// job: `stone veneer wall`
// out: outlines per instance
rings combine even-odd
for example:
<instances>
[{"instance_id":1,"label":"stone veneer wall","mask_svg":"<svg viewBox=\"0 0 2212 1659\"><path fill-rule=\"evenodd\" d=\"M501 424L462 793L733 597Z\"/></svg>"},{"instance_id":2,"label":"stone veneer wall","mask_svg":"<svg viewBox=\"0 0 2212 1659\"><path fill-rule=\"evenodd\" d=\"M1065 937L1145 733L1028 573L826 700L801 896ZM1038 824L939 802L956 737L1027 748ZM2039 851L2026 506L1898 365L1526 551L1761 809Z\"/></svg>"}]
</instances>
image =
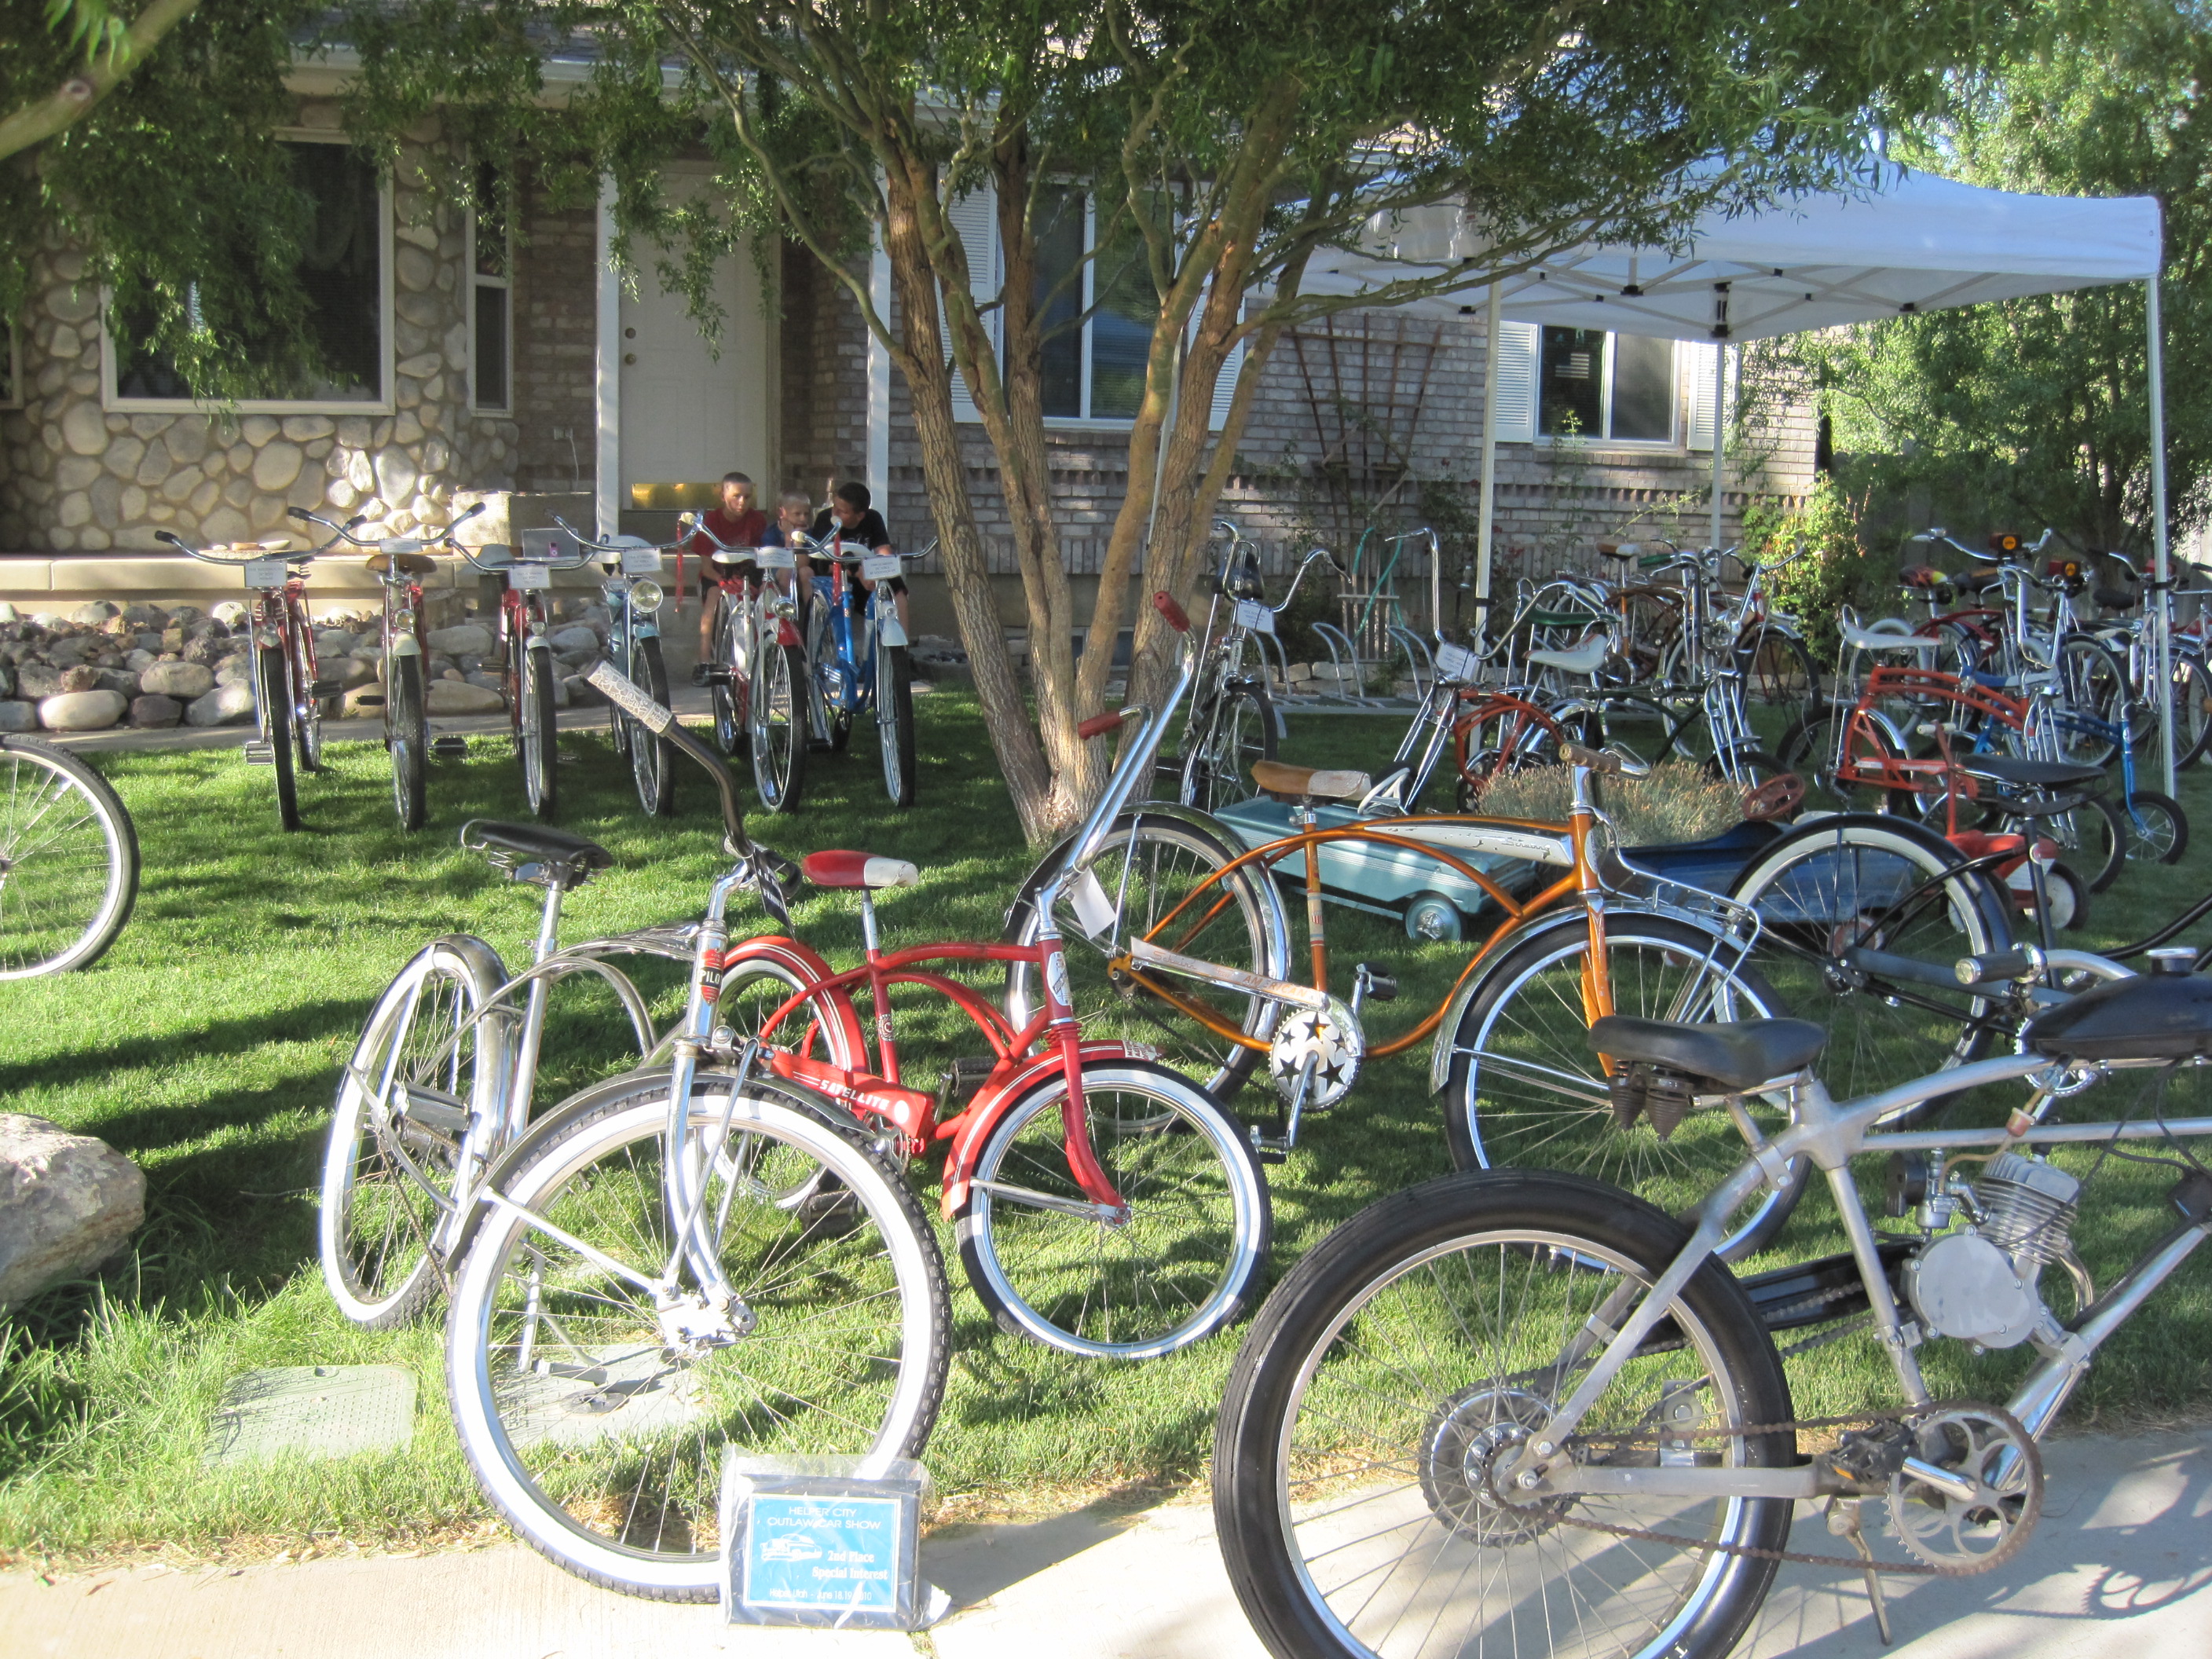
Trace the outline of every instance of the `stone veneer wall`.
<instances>
[{"instance_id":1,"label":"stone veneer wall","mask_svg":"<svg viewBox=\"0 0 2212 1659\"><path fill-rule=\"evenodd\" d=\"M0 417L0 550L62 552L158 548L153 532L164 527L202 545L277 532L292 505L366 514L385 533L403 534L422 524L442 524L453 492L511 488L520 437L514 420L469 412L466 234L460 216L433 205L417 185L426 131L404 150L394 191L393 406L390 413L211 414L182 404L173 414L109 411L103 404L98 295L85 282L82 256L64 247L48 248L34 262L31 298L21 331L24 407ZM301 108L301 126L335 130L336 106L312 102Z\"/></svg>"}]
</instances>

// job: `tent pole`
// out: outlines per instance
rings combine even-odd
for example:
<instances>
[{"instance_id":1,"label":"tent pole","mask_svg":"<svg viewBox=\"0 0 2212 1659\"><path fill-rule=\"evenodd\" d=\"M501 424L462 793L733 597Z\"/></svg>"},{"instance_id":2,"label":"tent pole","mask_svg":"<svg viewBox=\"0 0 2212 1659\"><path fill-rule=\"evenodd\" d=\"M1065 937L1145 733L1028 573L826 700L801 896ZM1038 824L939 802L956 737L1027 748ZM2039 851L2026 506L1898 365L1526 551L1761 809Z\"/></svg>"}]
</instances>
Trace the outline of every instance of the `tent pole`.
<instances>
[{"instance_id":1,"label":"tent pole","mask_svg":"<svg viewBox=\"0 0 2212 1659\"><path fill-rule=\"evenodd\" d=\"M1717 550L1723 544L1723 495L1725 435L1726 341L1716 340L1716 371L1713 394L1713 450L1711 486L1711 545Z\"/></svg>"},{"instance_id":2,"label":"tent pole","mask_svg":"<svg viewBox=\"0 0 2212 1659\"><path fill-rule=\"evenodd\" d=\"M2154 272L2147 284L2148 343L2153 514L2158 602L2155 611L2156 664L2160 697L2160 715L2165 793L2171 797L2176 793L2176 711L2173 704L2171 645L2172 603L2168 534L2163 400L2162 334L2160 276Z\"/></svg>"},{"instance_id":3,"label":"tent pole","mask_svg":"<svg viewBox=\"0 0 2212 1659\"><path fill-rule=\"evenodd\" d=\"M1480 471L1480 510L1475 594L1476 619L1473 636L1478 647L1486 643L1491 595L1496 459L1495 432L1498 396L1497 371L1502 342L1502 289L1493 281L1487 289L1486 369ZM1441 616L1437 618L1437 631L1441 634Z\"/></svg>"}]
</instances>

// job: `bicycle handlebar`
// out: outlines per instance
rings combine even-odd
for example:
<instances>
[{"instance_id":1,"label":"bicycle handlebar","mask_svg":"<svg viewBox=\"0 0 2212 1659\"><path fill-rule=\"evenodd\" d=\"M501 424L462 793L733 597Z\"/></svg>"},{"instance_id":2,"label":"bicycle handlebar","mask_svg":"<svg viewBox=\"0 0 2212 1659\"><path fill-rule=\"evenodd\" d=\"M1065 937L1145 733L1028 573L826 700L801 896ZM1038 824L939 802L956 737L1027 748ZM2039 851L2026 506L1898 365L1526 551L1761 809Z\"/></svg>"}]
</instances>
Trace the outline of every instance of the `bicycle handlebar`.
<instances>
[{"instance_id":1,"label":"bicycle handlebar","mask_svg":"<svg viewBox=\"0 0 2212 1659\"><path fill-rule=\"evenodd\" d=\"M610 663L602 659L586 677L586 682L605 695L611 703L698 763L713 778L720 798L729 851L751 862L764 850L755 847L746 832L734 779L720 756L682 726L670 708L656 702Z\"/></svg>"},{"instance_id":2,"label":"bicycle handlebar","mask_svg":"<svg viewBox=\"0 0 2212 1659\"><path fill-rule=\"evenodd\" d=\"M291 539L288 537L276 544L256 544L254 550L240 558L224 557L187 543L173 532L164 530L155 530L155 538L201 561L234 568L266 558L282 558L289 564L303 564L312 562L320 550L296 552L289 551Z\"/></svg>"},{"instance_id":3,"label":"bicycle handlebar","mask_svg":"<svg viewBox=\"0 0 2212 1659\"><path fill-rule=\"evenodd\" d=\"M617 555L639 543L628 543L619 540L611 543L586 538L557 514L552 515L556 526L572 537L580 549L594 552ZM641 544L658 551L672 551L690 538L688 532L665 544ZM591 562L586 558L580 558L578 564Z\"/></svg>"},{"instance_id":4,"label":"bicycle handlebar","mask_svg":"<svg viewBox=\"0 0 2212 1659\"><path fill-rule=\"evenodd\" d=\"M485 511L488 504L479 501L450 521L441 531L424 536L381 538L374 541L360 538L352 533L356 527L368 521L366 515L357 515L341 526L307 509L295 507L288 508L288 516L298 522L319 524L335 532L331 542L325 544L325 550L342 538L357 547L380 550L386 541L412 540L418 545L450 544L465 556L467 550L453 542L453 532L462 525Z\"/></svg>"}]
</instances>

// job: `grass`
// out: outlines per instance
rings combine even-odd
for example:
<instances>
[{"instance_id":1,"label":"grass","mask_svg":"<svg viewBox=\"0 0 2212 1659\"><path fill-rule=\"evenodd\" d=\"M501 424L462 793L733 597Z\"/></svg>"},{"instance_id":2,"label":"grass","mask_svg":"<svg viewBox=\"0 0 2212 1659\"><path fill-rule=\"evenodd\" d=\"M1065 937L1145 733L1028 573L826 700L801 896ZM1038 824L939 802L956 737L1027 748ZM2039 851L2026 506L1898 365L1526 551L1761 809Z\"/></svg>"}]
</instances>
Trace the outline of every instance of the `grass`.
<instances>
[{"instance_id":1,"label":"grass","mask_svg":"<svg viewBox=\"0 0 2212 1659\"><path fill-rule=\"evenodd\" d=\"M8 987L0 1022L0 1099L109 1141L147 1170L149 1218L131 1253L92 1279L50 1291L0 1327L0 1552L74 1562L161 1548L189 1558L329 1547L405 1547L487 1534L487 1516L447 1419L437 1322L380 1335L357 1332L331 1308L315 1266L313 1187L337 1070L375 994L416 949L439 932L479 933L514 960L525 956L536 907L453 839L465 817L522 815L520 780L505 740L481 740L433 771L433 824L412 837L394 827L380 750L337 745L331 776L303 780L304 832L277 832L268 777L228 750L103 755L100 762L137 817L146 871L135 919L108 957L88 973ZM1146 1365L1118 1369L1060 1357L994 1329L954 1267L953 1376L927 1462L943 1487L976 1504L1019 1493L1170 1485L1202 1474L1234 1337ZM855 846L917 862L922 884L884 898L881 921L890 941L993 937L1030 854L1022 843L972 701L949 692L922 700L921 805L902 814L884 804L865 726L848 757L817 757L804 807L753 828L784 852ZM1270 1171L1277 1219L1273 1276L1364 1203L1449 1168L1422 1044L1372 1068L1349 1101L1307 1124L1299 1152ZM404 1454L241 1469L203 1467L210 1418L232 1378L264 1365L398 1364L415 1370L422 1403L413 1443ZM608 845L617 866L570 900L564 935L617 931L691 915L719 859L704 781L682 776L675 821L645 821L604 735L564 738L562 824ZM2076 1421L2129 1423L2194 1415L2212 1395L2212 1294L2194 1263L2106 1351L2072 1409ZM1463 945L1413 945L1388 921L1331 911L1339 961L1373 956L1398 969L1405 995L1376 1020L1386 1037L1432 1008L1467 958ZM2179 871L2132 872L2100 903L2083 944L2132 939L2212 882L2212 786L2190 781L2183 792L2205 840ZM2090 1194L2080 1242L2102 1283L2158 1231L2167 1172L2112 1164ZM554 1099L619 1063L611 1002L582 987L559 1001L539 1098ZM1878 1352L1861 1337L1791 1366L1807 1413L1889 1398ZM1286 758L1373 767L1398 734L1381 719L1294 717ZM1936 1391L1999 1399L2024 1362L1937 1344L1926 1353ZM809 894L796 908L799 929L838 963L857 957L859 921L848 896ZM901 1034L920 1074L965 1049L948 1020L920 1007ZM1774 1262L1843 1248L1826 1194L1812 1194ZM681 997L672 973L648 985L664 1020Z\"/></svg>"}]
</instances>

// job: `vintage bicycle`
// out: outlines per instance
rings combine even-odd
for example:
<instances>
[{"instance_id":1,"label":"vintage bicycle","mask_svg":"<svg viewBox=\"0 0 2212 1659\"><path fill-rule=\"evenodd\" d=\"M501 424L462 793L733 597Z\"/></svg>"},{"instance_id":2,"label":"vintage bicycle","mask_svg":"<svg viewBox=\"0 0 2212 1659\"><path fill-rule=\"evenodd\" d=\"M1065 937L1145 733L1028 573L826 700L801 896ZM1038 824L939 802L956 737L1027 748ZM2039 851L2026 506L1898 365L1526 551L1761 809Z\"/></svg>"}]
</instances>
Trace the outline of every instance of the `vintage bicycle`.
<instances>
[{"instance_id":1,"label":"vintage bicycle","mask_svg":"<svg viewBox=\"0 0 2212 1659\"><path fill-rule=\"evenodd\" d=\"M570 532L524 532L519 545L494 544L461 551L485 579L485 597L496 617L495 641L502 667L502 688L527 802L537 817L548 821L557 813L557 672L549 641L553 623L547 598L555 573L580 568L592 558ZM562 536L574 552L564 556Z\"/></svg>"},{"instance_id":2,"label":"vintage bicycle","mask_svg":"<svg viewBox=\"0 0 2212 1659\"><path fill-rule=\"evenodd\" d=\"M1615 1187L1543 1171L1500 1170L1447 1177L1373 1205L1311 1253L1270 1298L1240 1351L1219 1418L1214 1453L1216 1522L1232 1583L1255 1631L1278 1659L1427 1655L1444 1632L1454 1652L1723 1659L1749 1630L1784 1559L1860 1570L1887 1638L1882 1577L1989 1572L2018 1555L2045 1500L2039 1443L2098 1352L2212 1231L2212 1178L2187 1141L2212 1133L2212 1117L2164 1101L2212 1052L2212 980L2191 975L2187 949L2166 954L2147 975L2102 985L2035 1018L2013 1053L1836 1103L1818 1076L1824 1030L1800 1019L1696 1026L1618 1018L1596 1021L1586 1041L1611 1056L1641 1104L1675 1093L1735 1102L1780 1082L1796 1101L1792 1128L1752 1144L1750 1156L1680 1219ZM1849 1249L1742 1279L1714 1259L1736 1212L1795 1158L1810 1159L1826 1177ZM2100 1286L2073 1249L2076 1219L2100 1176L2165 1165L2166 1224L2129 1270ZM1893 1403L1805 1375L1826 1409L1796 1406L1784 1358L1870 1328L1896 1381ZM2033 1354L2006 1401L1936 1397L1920 1356L1936 1340ZM2030 1094L1993 1126L1887 1130L1882 1125L1941 1097L2026 1081ZM1857 1160L1887 1153L1889 1231L1876 1231L1852 1172ZM2132 1077L2147 1086L2118 1115L2089 1121L2081 1097ZM1825 1505L1828 1549L1790 1549L1795 1504ZM1980 961L1960 972L1994 979L2024 964ZM2060 1267L2072 1309L2044 1283ZM1902 1547L1876 1557L1877 1530ZM1813 1333L1778 1351L1778 1334Z\"/></svg>"},{"instance_id":3,"label":"vintage bicycle","mask_svg":"<svg viewBox=\"0 0 2212 1659\"><path fill-rule=\"evenodd\" d=\"M586 538L556 514L553 520L583 552L603 566L601 592L609 611L605 659L656 703L667 703L669 682L660 641L658 613L665 596L659 580L664 555L684 545L684 535L667 544L656 544L634 536L618 535L603 541ZM674 750L617 710L611 722L611 734L617 753L629 760L641 807L650 816L665 817L673 813L675 796Z\"/></svg>"},{"instance_id":4,"label":"vintage bicycle","mask_svg":"<svg viewBox=\"0 0 2212 1659\"><path fill-rule=\"evenodd\" d=\"M913 805L916 790L916 744L909 647L888 583L899 577L906 563L926 558L934 552L934 543L916 552L878 554L861 544L840 541L834 532L819 541L795 536L799 552L828 568L808 577L812 592L806 618L806 659L811 665L810 723L819 739L836 750L846 748L855 716L869 710L876 715L885 791L894 805ZM840 571L872 584L857 611L850 602Z\"/></svg>"},{"instance_id":5,"label":"vintage bicycle","mask_svg":"<svg viewBox=\"0 0 2212 1659\"><path fill-rule=\"evenodd\" d=\"M794 570L797 556L787 547L735 548L723 543L696 518L686 518L692 532L706 536L728 562L750 562L759 574L732 574L717 578L717 606L708 656L694 671L694 683L711 688L716 739L725 756L750 759L757 797L765 810L778 813L796 805L803 793L806 760L813 738L808 714L810 677L795 600L763 580L764 575Z\"/></svg>"}]
</instances>

